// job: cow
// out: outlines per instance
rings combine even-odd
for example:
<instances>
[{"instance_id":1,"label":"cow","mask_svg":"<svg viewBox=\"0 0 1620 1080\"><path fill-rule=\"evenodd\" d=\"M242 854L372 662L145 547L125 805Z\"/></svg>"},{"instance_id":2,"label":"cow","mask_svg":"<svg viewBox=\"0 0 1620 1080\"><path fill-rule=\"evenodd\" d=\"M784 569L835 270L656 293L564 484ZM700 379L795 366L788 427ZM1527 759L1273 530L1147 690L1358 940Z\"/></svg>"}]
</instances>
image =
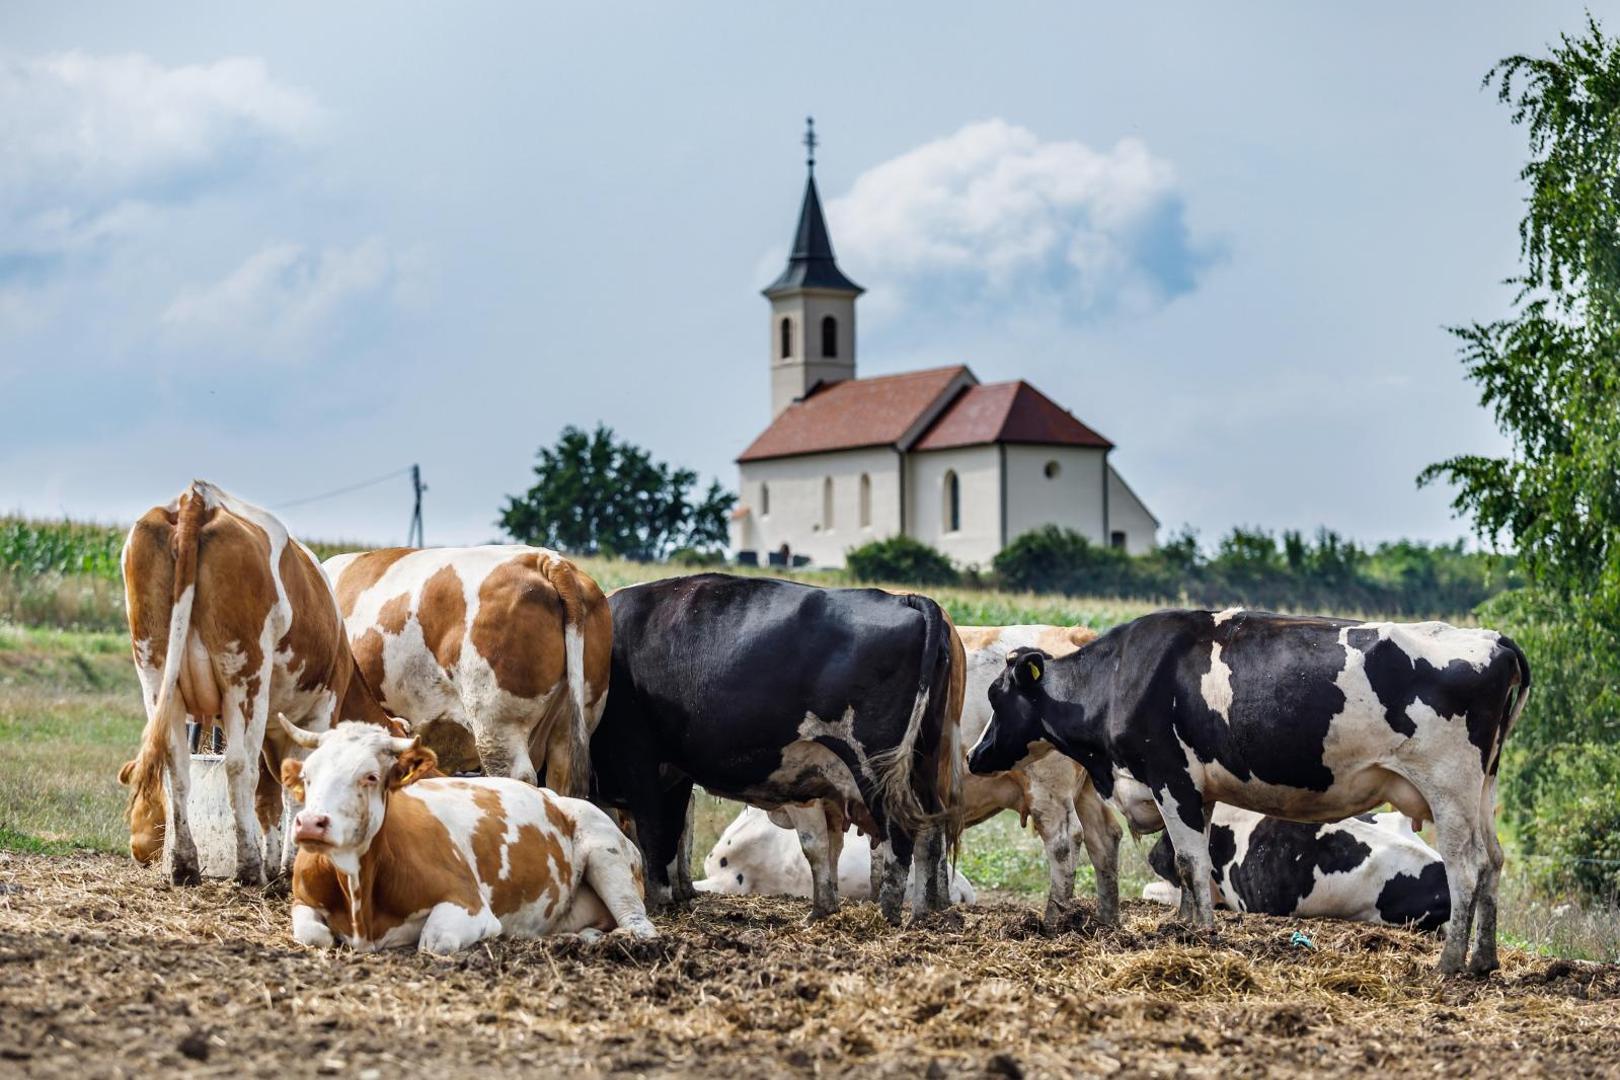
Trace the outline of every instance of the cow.
<instances>
[{"instance_id":1,"label":"cow","mask_svg":"<svg viewBox=\"0 0 1620 1080\"><path fill-rule=\"evenodd\" d=\"M306 732L282 720L287 737L310 752L305 759L283 761L280 779L304 804L293 823L298 852L293 871L291 916L295 940L319 948L342 942L359 951L412 946L429 953L454 953L488 937L575 933L594 940L607 930L645 939L658 936L642 904L639 854L604 811L589 803L504 777L447 777L437 772L435 755L415 737L398 737L373 725L346 722L321 733Z\"/></svg>"},{"instance_id":2,"label":"cow","mask_svg":"<svg viewBox=\"0 0 1620 1080\"><path fill-rule=\"evenodd\" d=\"M483 773L535 783L542 763L547 785L560 793L583 797L589 790L589 739L600 718L607 690L612 631L607 601L594 581L568 560L544 547L496 546L424 549L395 548L333 556L325 562L359 667L389 712L411 720L415 732L442 751L455 735L470 736Z\"/></svg>"},{"instance_id":3,"label":"cow","mask_svg":"<svg viewBox=\"0 0 1620 1080\"><path fill-rule=\"evenodd\" d=\"M1497 770L1503 743L1528 698L1529 664L1513 641L1489 629L1461 629L1441 623L1360 622L1229 609L1160 611L1123 624L1071 656L1053 659L1034 649L1015 650L990 693L995 716L970 755L970 769L982 773L1007 768L1043 737L1085 766L1100 794L1116 803L1136 831L1152 831L1161 818L1175 853L1183 894L1178 916L1202 926L1213 926L1209 810L1217 801L1297 821L1335 821L1389 803L1416 822L1433 820L1449 886L1451 918L1439 966L1443 973L1496 969L1496 890L1504 854L1494 830Z\"/></svg>"},{"instance_id":4,"label":"cow","mask_svg":"<svg viewBox=\"0 0 1620 1080\"><path fill-rule=\"evenodd\" d=\"M1121 830L1081 766L1043 740L1032 747L1028 756L1007 771L983 776L971 774L963 780L963 827L971 827L1006 809L1017 810L1022 820L1032 823L1044 846L1050 883L1043 921L1053 926L1072 905L1078 843L1084 842L1095 871L1099 918L1113 923L1118 917L1117 849ZM966 651L967 667L960 735L964 744L973 745L992 720L988 689L1006 668L1007 654L1018 648L1036 647L1051 656L1065 656L1095 639L1097 633L1085 627L1021 625L1002 627L960 627L958 631Z\"/></svg>"},{"instance_id":5,"label":"cow","mask_svg":"<svg viewBox=\"0 0 1620 1080\"><path fill-rule=\"evenodd\" d=\"M1412 927L1429 932L1437 931L1450 919L1450 897L1444 862L1412 829L1402 813L1362 814L1337 823L1307 824L1267 816L1221 803L1213 809L1210 844L1216 901L1235 911L1307 918L1334 918ZM1180 901L1175 855L1169 836L1162 836L1149 855L1149 864L1163 880L1144 888L1143 897L1178 906Z\"/></svg>"},{"instance_id":6,"label":"cow","mask_svg":"<svg viewBox=\"0 0 1620 1080\"><path fill-rule=\"evenodd\" d=\"M900 921L915 846L927 873L920 903L929 910L947 904L946 847L955 840L951 811L959 797L962 756L957 723L961 705L961 648L942 610L930 599L869 589L826 589L793 582L710 573L629 586L609 597L614 627L611 680L606 709L592 744L597 799L629 811L646 863L649 903L656 906L693 895L685 857L693 783L717 795L769 809L826 800L842 808L889 848L878 900L886 919ZM812 918L837 910L837 854L822 848L806 851L814 879ZM842 824L831 835L841 844Z\"/></svg>"},{"instance_id":7,"label":"cow","mask_svg":"<svg viewBox=\"0 0 1620 1080\"><path fill-rule=\"evenodd\" d=\"M145 864L167 849L168 874L176 885L200 881L198 857L186 810L189 782L188 715L207 725L217 721L226 733L224 762L235 829L236 881L259 885L290 865L291 848L280 837L282 792L261 783L260 757L271 778L294 746L280 730L266 730L271 710L287 713L299 726L322 731L340 719L386 725L389 719L358 674L331 590L317 560L274 516L203 481L196 481L172 503L146 511L131 529L120 555L133 653L147 718L137 756L122 767L119 779L130 787L131 853Z\"/></svg>"},{"instance_id":8,"label":"cow","mask_svg":"<svg viewBox=\"0 0 1620 1080\"><path fill-rule=\"evenodd\" d=\"M706 878L692 883L696 891L727 895L771 895L813 898L814 881L792 821L780 813L748 806L729 824L703 862ZM871 900L871 848L851 824L844 835L837 870L839 896L857 900ZM951 904L972 904L977 897L972 885L958 870L953 870L950 888Z\"/></svg>"}]
</instances>

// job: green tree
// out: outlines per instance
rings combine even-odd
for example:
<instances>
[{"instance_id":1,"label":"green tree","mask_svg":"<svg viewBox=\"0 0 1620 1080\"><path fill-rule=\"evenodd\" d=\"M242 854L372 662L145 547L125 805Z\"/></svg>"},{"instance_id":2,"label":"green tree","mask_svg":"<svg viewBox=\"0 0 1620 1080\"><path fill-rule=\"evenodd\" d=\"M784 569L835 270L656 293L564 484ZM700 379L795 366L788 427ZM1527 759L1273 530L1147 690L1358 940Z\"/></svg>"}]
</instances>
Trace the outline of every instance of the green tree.
<instances>
[{"instance_id":1,"label":"green tree","mask_svg":"<svg viewBox=\"0 0 1620 1080\"><path fill-rule=\"evenodd\" d=\"M1548 57L1510 56L1485 76L1529 136L1530 159L1520 174L1530 189L1519 230L1523 272L1511 281L1518 289L1510 318L1454 328L1469 377L1514 447L1508 456L1459 455L1423 470L1419 483L1445 479L1456 485L1455 509L1472 517L1479 534L1495 543L1509 537L1533 580L1583 608L1606 627L1620 626L1620 48L1589 15L1584 36L1563 35Z\"/></svg>"},{"instance_id":2,"label":"green tree","mask_svg":"<svg viewBox=\"0 0 1620 1080\"><path fill-rule=\"evenodd\" d=\"M572 426L564 428L556 444L537 451L536 483L523 495L511 496L497 523L518 542L537 543L579 555L612 555L639 560L662 559L678 548L704 551L723 545L727 537L727 519L736 497L713 482L699 501L690 497L697 478L694 471L655 461L646 450L615 438L612 430L600 423L592 434Z\"/></svg>"}]
</instances>

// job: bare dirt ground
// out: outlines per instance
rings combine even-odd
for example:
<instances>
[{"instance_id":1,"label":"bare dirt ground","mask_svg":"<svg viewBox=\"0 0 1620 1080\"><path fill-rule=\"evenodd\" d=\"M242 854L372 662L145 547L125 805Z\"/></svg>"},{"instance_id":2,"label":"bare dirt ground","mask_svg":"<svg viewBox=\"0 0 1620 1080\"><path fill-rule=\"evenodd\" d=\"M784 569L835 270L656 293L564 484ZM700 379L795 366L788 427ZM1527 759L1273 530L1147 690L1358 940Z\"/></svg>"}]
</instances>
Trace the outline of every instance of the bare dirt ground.
<instances>
[{"instance_id":1,"label":"bare dirt ground","mask_svg":"<svg viewBox=\"0 0 1620 1080\"><path fill-rule=\"evenodd\" d=\"M0 855L0 1074L88 1077L181 1072L238 1076L515 1074L958 1075L1363 1073L1376 1068L1410 1073L1603 1074L1620 1070L1620 967L1505 954L1503 971L1487 980L1435 976L1436 941L1412 934L1346 924L1224 916L1213 939L1158 925L1165 909L1128 903L1123 928L1101 931L1079 914L1061 933L1043 934L1032 909L1011 900L945 913L898 932L883 924L870 904L851 905L828 922L806 927L804 901L710 898L658 922L665 936L651 943L500 940L453 958L306 950L291 941L285 900L219 883L175 891L120 857ZM1290 943L1295 929L1311 936L1314 949Z\"/></svg>"}]
</instances>

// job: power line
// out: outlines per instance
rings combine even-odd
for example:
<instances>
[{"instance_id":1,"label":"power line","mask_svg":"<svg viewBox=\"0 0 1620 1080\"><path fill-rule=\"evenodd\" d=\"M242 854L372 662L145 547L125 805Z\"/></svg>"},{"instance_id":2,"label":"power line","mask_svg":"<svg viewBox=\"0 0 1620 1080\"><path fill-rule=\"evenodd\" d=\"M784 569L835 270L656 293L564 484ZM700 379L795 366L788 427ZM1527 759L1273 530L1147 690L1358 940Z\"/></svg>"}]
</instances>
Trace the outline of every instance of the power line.
<instances>
[{"instance_id":1,"label":"power line","mask_svg":"<svg viewBox=\"0 0 1620 1080\"><path fill-rule=\"evenodd\" d=\"M417 466L412 466L393 471L384 475L329 491L273 505L271 509L280 510L345 494L375 485L404 475L413 471Z\"/></svg>"}]
</instances>

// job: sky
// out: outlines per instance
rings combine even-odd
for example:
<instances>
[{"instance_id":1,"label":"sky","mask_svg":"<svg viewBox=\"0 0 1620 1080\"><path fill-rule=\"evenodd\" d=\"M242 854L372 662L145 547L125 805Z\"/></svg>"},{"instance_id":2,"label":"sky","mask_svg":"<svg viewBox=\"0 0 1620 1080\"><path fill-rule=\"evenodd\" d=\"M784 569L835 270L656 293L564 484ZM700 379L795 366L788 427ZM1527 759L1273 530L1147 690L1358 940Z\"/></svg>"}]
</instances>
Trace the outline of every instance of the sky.
<instances>
[{"instance_id":1,"label":"sky","mask_svg":"<svg viewBox=\"0 0 1620 1080\"><path fill-rule=\"evenodd\" d=\"M1447 326L1508 313L1526 138L1480 80L1496 59L1581 30L1583 6L1571 3L998 5L534 4L9 4L0 10L0 510L125 523L202 476L279 513L299 536L383 543L404 541L412 504L404 468L422 466L428 543L491 541L505 496L527 488L534 452L567 425L605 424L659 456L736 487L735 456L768 421L768 305L758 292L781 269L804 185L803 118L816 116L819 182L841 268L870 291L859 302L860 375L966 362L983 382L1025 378L1117 444L1114 463L1164 526L1194 526L1207 544L1234 525L1335 530L1366 541L1464 536L1445 489L1414 486L1423 465L1460 452L1504 453L1507 445L1464 377Z\"/></svg>"}]
</instances>

